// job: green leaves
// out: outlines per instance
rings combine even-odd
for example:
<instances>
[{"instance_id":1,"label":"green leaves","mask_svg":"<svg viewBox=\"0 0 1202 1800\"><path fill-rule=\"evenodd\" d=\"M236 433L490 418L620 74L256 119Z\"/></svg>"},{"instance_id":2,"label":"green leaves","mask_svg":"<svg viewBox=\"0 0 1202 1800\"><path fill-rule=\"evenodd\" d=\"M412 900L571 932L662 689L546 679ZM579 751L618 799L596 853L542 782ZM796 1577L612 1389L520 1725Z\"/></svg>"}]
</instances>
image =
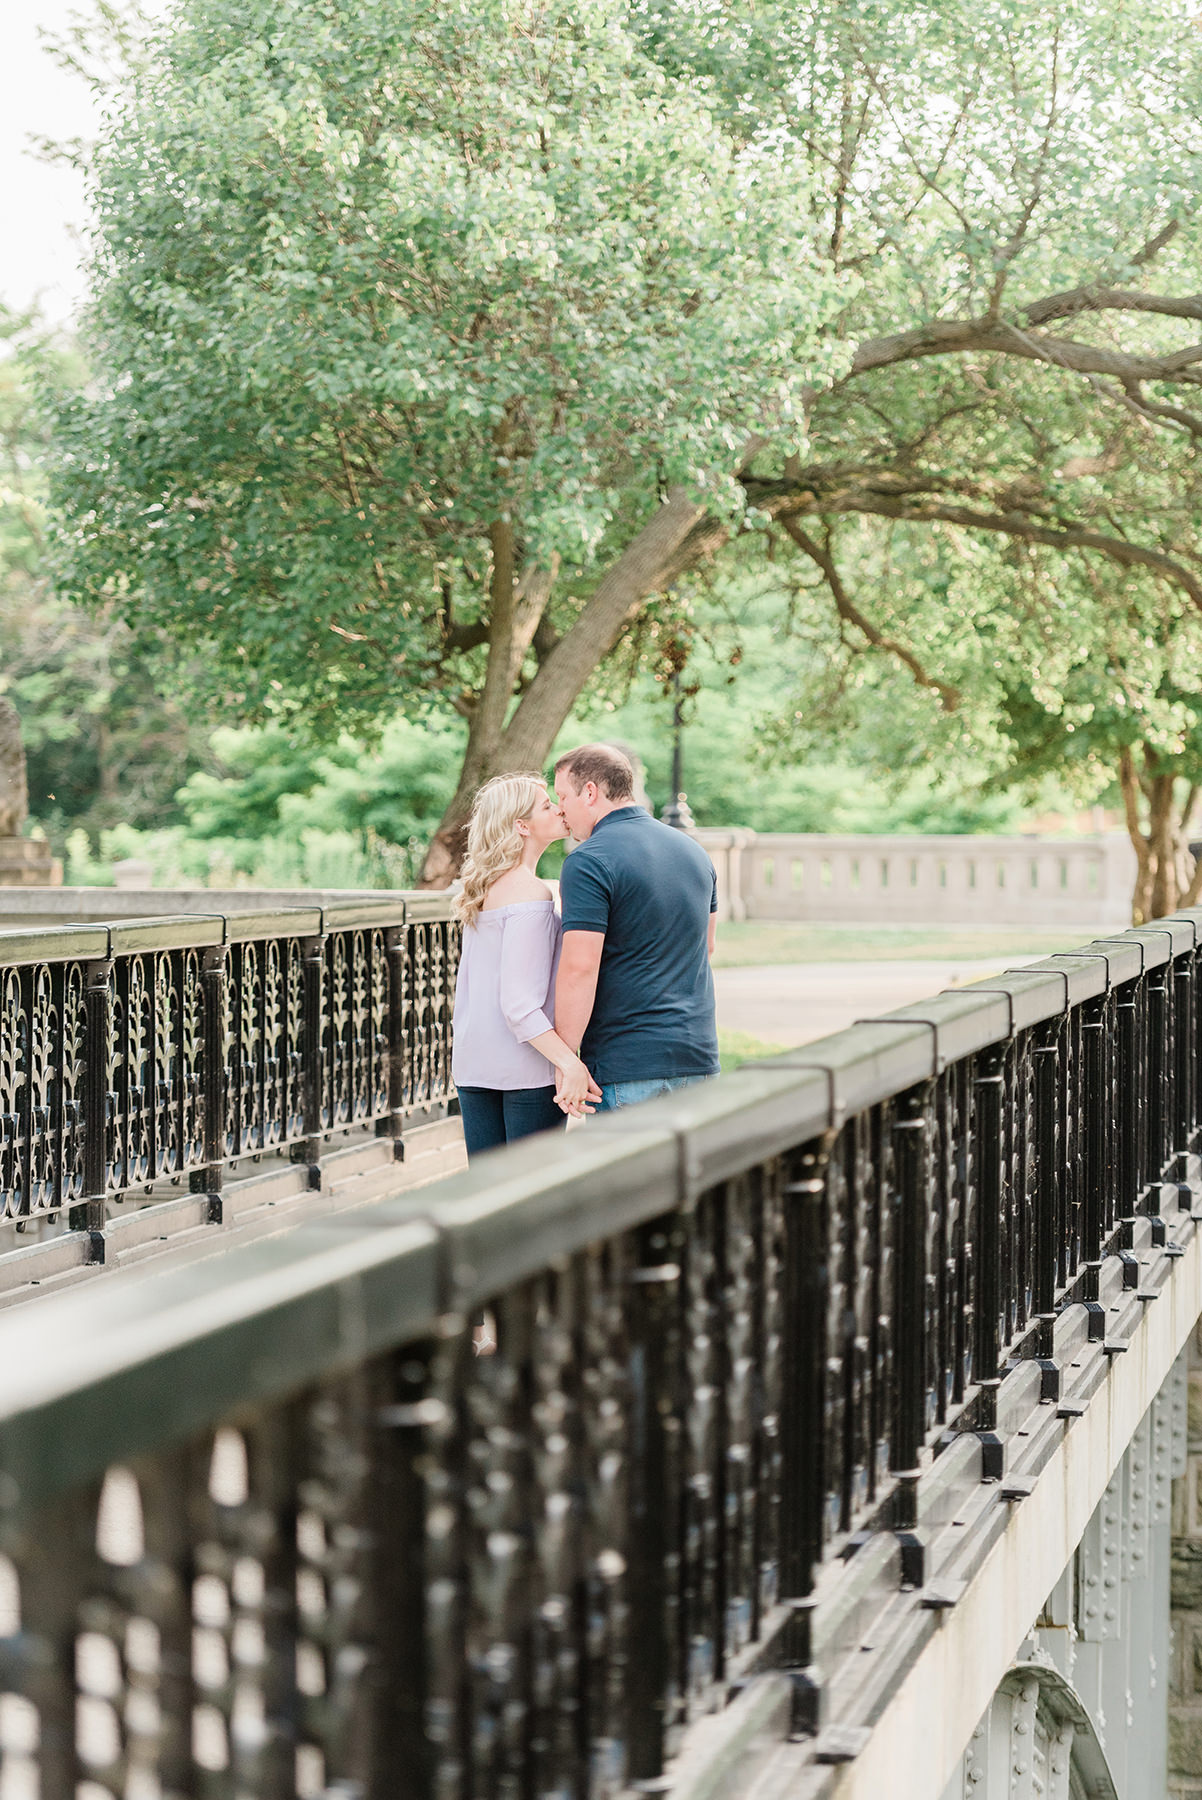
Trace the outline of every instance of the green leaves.
<instances>
[{"instance_id":1,"label":"green leaves","mask_svg":"<svg viewBox=\"0 0 1202 1800\"><path fill-rule=\"evenodd\" d=\"M701 0L602 0L581 10L514 0L352 7L347 0L184 0L121 105L96 170L101 226L91 336L96 386L61 411L56 566L65 592L149 622L199 649L227 712L327 734L450 707L501 729L519 688L538 697L541 741L555 728L539 676L667 493L680 489L710 515L678 558L632 576L633 609L729 536L729 561L752 562L770 521L791 507L825 533L878 634L965 699L955 721L925 687L905 714L905 755L937 755L962 731L1001 777L1027 754L1035 717L1081 767L1141 709L1139 728L1185 742L1199 628L1172 570L1200 571L1196 366L1165 361L1199 336L1189 313L1104 301L1111 290L1180 297L1197 291L1202 45L1180 0L1071 0L1052 10L1021 0L803 0L724 10ZM509 639L524 575L557 571L543 620ZM479 703L489 640L507 682L501 707ZM501 525L518 586L495 585L494 530ZM856 628L841 613L837 668Z\"/></svg>"},{"instance_id":2,"label":"green leaves","mask_svg":"<svg viewBox=\"0 0 1202 1800\"><path fill-rule=\"evenodd\" d=\"M299 8L278 0L192 0L130 96L97 168L103 240L92 335L102 392L64 418L62 580L80 597L104 598L120 583L141 616L205 639L251 710L269 705L263 684L284 638L294 646L284 686L311 718L395 706L444 590L469 617L479 604L480 545L502 507L516 519L527 559L588 569L619 547L627 494L654 505L656 484L681 482L730 508L734 451L754 431L797 435L808 388L845 364L847 351L823 333L849 286L819 267L804 205L809 173L794 147L738 150L709 113L702 83L671 78L633 41L619 5L548 14L530 1L469 7Z\"/></svg>"}]
</instances>

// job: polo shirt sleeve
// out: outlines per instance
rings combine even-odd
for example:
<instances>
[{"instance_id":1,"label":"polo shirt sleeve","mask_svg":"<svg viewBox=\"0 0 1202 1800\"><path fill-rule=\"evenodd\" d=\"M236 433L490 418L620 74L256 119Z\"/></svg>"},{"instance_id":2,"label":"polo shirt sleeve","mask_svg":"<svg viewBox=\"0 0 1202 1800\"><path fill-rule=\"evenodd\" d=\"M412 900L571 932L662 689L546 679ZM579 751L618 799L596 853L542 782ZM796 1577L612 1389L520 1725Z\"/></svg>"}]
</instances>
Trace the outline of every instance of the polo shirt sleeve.
<instances>
[{"instance_id":1,"label":"polo shirt sleeve","mask_svg":"<svg viewBox=\"0 0 1202 1800\"><path fill-rule=\"evenodd\" d=\"M577 930L605 934L609 927L611 888L609 872L597 858L574 852L566 858L561 871L560 886L563 931L567 932Z\"/></svg>"}]
</instances>

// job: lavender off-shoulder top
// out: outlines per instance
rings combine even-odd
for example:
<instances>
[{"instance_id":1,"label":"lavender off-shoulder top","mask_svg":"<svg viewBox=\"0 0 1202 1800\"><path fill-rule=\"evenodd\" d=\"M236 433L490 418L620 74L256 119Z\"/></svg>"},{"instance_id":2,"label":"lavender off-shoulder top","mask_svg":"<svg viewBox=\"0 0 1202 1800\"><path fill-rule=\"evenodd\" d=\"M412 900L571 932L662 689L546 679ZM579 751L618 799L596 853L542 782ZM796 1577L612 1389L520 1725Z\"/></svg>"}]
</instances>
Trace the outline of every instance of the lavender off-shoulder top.
<instances>
[{"instance_id":1,"label":"lavender off-shoulder top","mask_svg":"<svg viewBox=\"0 0 1202 1800\"><path fill-rule=\"evenodd\" d=\"M555 1077L554 1065L530 1046L527 1040L553 1028L554 987L563 931L552 900L521 902L484 911L464 930L454 1005L452 1076L458 1085L510 1090L553 1085Z\"/></svg>"}]
</instances>

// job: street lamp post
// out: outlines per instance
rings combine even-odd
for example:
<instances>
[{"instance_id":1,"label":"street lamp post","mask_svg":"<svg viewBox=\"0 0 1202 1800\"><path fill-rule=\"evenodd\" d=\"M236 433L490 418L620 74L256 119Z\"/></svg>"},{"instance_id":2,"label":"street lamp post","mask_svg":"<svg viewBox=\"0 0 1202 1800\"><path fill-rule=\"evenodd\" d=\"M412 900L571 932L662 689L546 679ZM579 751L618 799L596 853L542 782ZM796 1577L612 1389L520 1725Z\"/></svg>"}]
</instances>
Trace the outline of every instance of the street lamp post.
<instances>
[{"instance_id":1,"label":"street lamp post","mask_svg":"<svg viewBox=\"0 0 1202 1800\"><path fill-rule=\"evenodd\" d=\"M688 830L693 828L694 822L683 788L683 755L682 751L683 705L680 681L680 673L678 669L673 672L672 682L673 700L673 738L671 784L672 797L661 811L661 821L674 828Z\"/></svg>"}]
</instances>

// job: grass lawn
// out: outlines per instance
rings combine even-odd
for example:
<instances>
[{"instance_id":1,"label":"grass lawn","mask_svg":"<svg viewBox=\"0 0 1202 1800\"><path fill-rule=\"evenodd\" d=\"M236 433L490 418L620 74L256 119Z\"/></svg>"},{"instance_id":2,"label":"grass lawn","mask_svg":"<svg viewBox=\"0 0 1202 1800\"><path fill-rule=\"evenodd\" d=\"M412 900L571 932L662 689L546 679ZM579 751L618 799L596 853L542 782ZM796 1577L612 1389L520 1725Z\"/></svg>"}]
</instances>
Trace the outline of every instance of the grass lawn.
<instances>
[{"instance_id":1,"label":"grass lawn","mask_svg":"<svg viewBox=\"0 0 1202 1800\"><path fill-rule=\"evenodd\" d=\"M719 924L714 966L722 968L804 963L904 961L916 960L1032 958L1074 948L1099 933L1065 926L1040 931L1014 927L988 927L847 925L802 922L728 921Z\"/></svg>"},{"instance_id":2,"label":"grass lawn","mask_svg":"<svg viewBox=\"0 0 1202 1800\"><path fill-rule=\"evenodd\" d=\"M718 1028L718 1044L722 1072L727 1071L750 1059L772 1055L781 1050L784 1046L763 1042L747 1032Z\"/></svg>"}]
</instances>

